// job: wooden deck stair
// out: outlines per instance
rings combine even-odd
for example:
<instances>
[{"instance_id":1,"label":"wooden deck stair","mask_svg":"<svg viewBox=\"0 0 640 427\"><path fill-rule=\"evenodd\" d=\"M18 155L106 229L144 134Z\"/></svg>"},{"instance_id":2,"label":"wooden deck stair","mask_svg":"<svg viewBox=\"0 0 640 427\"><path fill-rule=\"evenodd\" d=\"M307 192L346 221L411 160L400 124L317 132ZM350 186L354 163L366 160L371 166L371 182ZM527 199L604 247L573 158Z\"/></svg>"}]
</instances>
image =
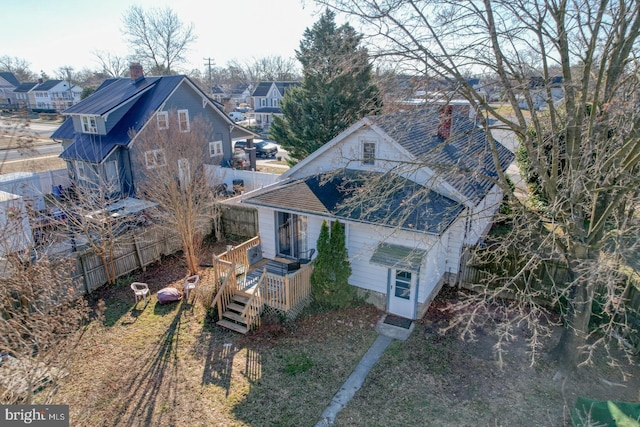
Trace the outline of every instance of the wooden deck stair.
<instances>
[{"instance_id":1,"label":"wooden deck stair","mask_svg":"<svg viewBox=\"0 0 640 427\"><path fill-rule=\"evenodd\" d=\"M246 317L241 314L244 310L249 299L248 297L240 294L234 294L232 298L232 302L227 305L226 309L217 323L219 325L243 334L247 334L250 328L248 326Z\"/></svg>"}]
</instances>

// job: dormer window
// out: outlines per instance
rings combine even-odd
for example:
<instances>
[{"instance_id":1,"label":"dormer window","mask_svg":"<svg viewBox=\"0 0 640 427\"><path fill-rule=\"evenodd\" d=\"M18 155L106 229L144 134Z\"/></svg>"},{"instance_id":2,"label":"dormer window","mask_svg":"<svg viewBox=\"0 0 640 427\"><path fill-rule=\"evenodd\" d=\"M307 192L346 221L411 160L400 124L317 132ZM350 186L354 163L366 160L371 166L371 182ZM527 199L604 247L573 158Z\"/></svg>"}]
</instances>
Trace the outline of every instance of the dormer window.
<instances>
[{"instance_id":1,"label":"dormer window","mask_svg":"<svg viewBox=\"0 0 640 427\"><path fill-rule=\"evenodd\" d=\"M189 132L190 130L189 117L189 111L187 110L178 110L178 114L179 128L181 132Z\"/></svg>"},{"instance_id":2,"label":"dormer window","mask_svg":"<svg viewBox=\"0 0 640 427\"><path fill-rule=\"evenodd\" d=\"M81 118L83 133L98 134L96 117L94 116L81 116Z\"/></svg>"},{"instance_id":3,"label":"dormer window","mask_svg":"<svg viewBox=\"0 0 640 427\"><path fill-rule=\"evenodd\" d=\"M158 112L156 116L157 120L157 125L159 130L168 129L169 125L168 112L164 111L165 112Z\"/></svg>"}]
</instances>

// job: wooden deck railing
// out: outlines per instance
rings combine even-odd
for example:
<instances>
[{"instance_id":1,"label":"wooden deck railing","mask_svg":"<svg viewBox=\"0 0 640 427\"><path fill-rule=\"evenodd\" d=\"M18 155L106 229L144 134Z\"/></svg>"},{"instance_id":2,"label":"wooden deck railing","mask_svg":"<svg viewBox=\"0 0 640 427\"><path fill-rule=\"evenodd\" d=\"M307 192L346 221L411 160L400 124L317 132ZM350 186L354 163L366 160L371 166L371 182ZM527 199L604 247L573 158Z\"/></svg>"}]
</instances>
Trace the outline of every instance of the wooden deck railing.
<instances>
[{"instance_id":1,"label":"wooden deck railing","mask_svg":"<svg viewBox=\"0 0 640 427\"><path fill-rule=\"evenodd\" d=\"M212 307L217 304L219 316L224 312L234 293L249 295L249 300L242 314L247 316L248 325L255 328L259 326L261 309L264 304L289 314L293 309L294 313L298 312L310 298L311 292L310 278L313 269L312 264L303 264L300 269L292 273L281 275L270 273L264 268L261 277L252 294L246 293L239 289L237 278L242 273L246 273L249 267L249 261L247 255L247 249L261 244L259 235L214 257L213 264L217 275L223 282L215 298Z\"/></svg>"},{"instance_id":2,"label":"wooden deck railing","mask_svg":"<svg viewBox=\"0 0 640 427\"><path fill-rule=\"evenodd\" d=\"M214 269L217 279L222 281L217 293L212 302L211 307L217 306L218 316L221 320L222 314L226 311L227 305L231 302L233 295L238 292L237 279L235 273L235 264L214 258Z\"/></svg>"},{"instance_id":3,"label":"wooden deck railing","mask_svg":"<svg viewBox=\"0 0 640 427\"><path fill-rule=\"evenodd\" d=\"M260 244L260 235L244 242L237 246L232 246L226 251L217 256L221 260L234 263L238 266L245 266L245 268L248 268L249 263L247 255L247 249L256 246Z\"/></svg>"},{"instance_id":4,"label":"wooden deck railing","mask_svg":"<svg viewBox=\"0 0 640 427\"><path fill-rule=\"evenodd\" d=\"M294 273L283 276L276 275L269 273L265 270L263 274L263 279L264 283L261 291L264 302L271 307L287 312L295 308L301 303L307 300L311 293L310 279L312 268L312 264L306 264Z\"/></svg>"}]
</instances>

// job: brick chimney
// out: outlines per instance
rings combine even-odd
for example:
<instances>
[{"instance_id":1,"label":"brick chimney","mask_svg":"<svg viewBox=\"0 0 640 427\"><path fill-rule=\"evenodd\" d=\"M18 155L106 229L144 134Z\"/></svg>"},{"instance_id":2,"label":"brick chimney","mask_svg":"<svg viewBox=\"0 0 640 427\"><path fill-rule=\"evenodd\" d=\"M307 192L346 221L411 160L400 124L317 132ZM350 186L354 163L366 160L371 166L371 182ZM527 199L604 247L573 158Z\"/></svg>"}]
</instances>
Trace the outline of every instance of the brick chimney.
<instances>
[{"instance_id":1,"label":"brick chimney","mask_svg":"<svg viewBox=\"0 0 640 427\"><path fill-rule=\"evenodd\" d=\"M130 66L130 72L131 80L135 82L143 78L144 78L144 74L142 65L138 63L132 63Z\"/></svg>"},{"instance_id":2,"label":"brick chimney","mask_svg":"<svg viewBox=\"0 0 640 427\"><path fill-rule=\"evenodd\" d=\"M451 105L444 105L439 107L438 128L438 134L443 140L447 140L450 137L451 133L453 114L453 109Z\"/></svg>"}]
</instances>

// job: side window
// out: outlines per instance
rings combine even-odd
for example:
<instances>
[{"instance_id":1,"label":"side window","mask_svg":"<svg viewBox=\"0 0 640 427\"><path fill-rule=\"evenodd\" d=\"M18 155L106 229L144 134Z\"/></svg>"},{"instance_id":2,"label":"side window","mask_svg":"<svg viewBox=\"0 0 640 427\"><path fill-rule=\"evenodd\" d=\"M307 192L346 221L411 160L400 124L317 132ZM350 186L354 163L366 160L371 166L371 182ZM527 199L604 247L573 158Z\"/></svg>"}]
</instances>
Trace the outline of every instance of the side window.
<instances>
[{"instance_id":1,"label":"side window","mask_svg":"<svg viewBox=\"0 0 640 427\"><path fill-rule=\"evenodd\" d=\"M223 154L223 146L222 141L213 141L209 143L210 158L211 157L222 156Z\"/></svg>"},{"instance_id":2,"label":"side window","mask_svg":"<svg viewBox=\"0 0 640 427\"><path fill-rule=\"evenodd\" d=\"M76 163L76 167L77 177L79 180L90 181L90 179L89 174L87 169L88 167L85 163L81 161L77 161Z\"/></svg>"},{"instance_id":3,"label":"side window","mask_svg":"<svg viewBox=\"0 0 640 427\"><path fill-rule=\"evenodd\" d=\"M157 116L157 121L158 129L162 130L163 129L168 129L169 127L168 112L164 111L166 112L158 112L156 118Z\"/></svg>"},{"instance_id":4,"label":"side window","mask_svg":"<svg viewBox=\"0 0 640 427\"><path fill-rule=\"evenodd\" d=\"M367 165L374 165L375 161L376 150L376 146L375 142L363 141L362 144L362 164Z\"/></svg>"},{"instance_id":5,"label":"side window","mask_svg":"<svg viewBox=\"0 0 640 427\"><path fill-rule=\"evenodd\" d=\"M165 166L166 162L163 150L159 149L155 150L145 151L145 162L147 169L152 169L158 167Z\"/></svg>"},{"instance_id":6,"label":"side window","mask_svg":"<svg viewBox=\"0 0 640 427\"><path fill-rule=\"evenodd\" d=\"M178 110L178 112L179 128L181 132L189 132L190 130L189 117L189 111L187 110Z\"/></svg>"}]
</instances>

